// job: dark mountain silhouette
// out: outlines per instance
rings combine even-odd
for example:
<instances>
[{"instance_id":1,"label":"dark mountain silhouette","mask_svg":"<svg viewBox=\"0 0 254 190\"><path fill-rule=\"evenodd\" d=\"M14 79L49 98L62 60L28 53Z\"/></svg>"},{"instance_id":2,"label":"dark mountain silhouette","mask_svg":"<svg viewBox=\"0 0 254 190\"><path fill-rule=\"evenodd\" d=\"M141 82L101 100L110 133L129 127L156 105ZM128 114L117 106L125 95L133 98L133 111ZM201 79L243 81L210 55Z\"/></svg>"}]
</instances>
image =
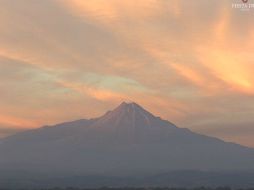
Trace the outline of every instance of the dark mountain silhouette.
<instances>
[{"instance_id":1,"label":"dark mountain silhouette","mask_svg":"<svg viewBox=\"0 0 254 190\"><path fill-rule=\"evenodd\" d=\"M237 144L225 142L219 139L198 134L184 128L179 128L170 122L162 119L153 115L135 103L126 103L124 102L115 109L98 118L88 120L84 119L41 128L20 133L0 140L0 170L4 171L0 176L0 184L2 179L20 179L25 177L29 179L36 176L41 179L46 176L48 178L52 177L81 176L116 176L121 177L150 176L175 171L214 171L218 172L241 171L250 171L254 169L254 150Z\"/></svg>"}]
</instances>

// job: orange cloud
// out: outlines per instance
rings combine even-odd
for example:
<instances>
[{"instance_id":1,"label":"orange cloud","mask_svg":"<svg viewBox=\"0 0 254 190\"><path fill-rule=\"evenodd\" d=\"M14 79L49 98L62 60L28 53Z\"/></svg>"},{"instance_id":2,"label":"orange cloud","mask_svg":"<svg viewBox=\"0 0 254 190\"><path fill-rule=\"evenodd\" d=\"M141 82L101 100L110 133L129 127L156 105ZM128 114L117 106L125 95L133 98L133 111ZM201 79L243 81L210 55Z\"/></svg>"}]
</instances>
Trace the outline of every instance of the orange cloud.
<instances>
[{"instance_id":1,"label":"orange cloud","mask_svg":"<svg viewBox=\"0 0 254 190\"><path fill-rule=\"evenodd\" d=\"M209 47L211 48L201 50L200 58L203 64L219 79L223 81L227 84L229 89L235 90L244 93L249 93L254 94L254 78L252 73L253 65L249 63L254 59L254 57L249 59L251 60L246 59L246 53L239 53L232 50L227 50L215 48Z\"/></svg>"},{"instance_id":2,"label":"orange cloud","mask_svg":"<svg viewBox=\"0 0 254 190\"><path fill-rule=\"evenodd\" d=\"M66 0L66 1L59 1L61 5L64 2L64 6L71 10L73 14L77 15L82 17L91 18L98 21L109 24L111 22L115 22L126 17L128 17L128 19L137 19L143 18L143 19L151 16L156 13L155 10L158 11L158 9L156 9L156 0L148 0L134 1L132 0L128 1L108 0L110 1L98 0L90 1L76 0L70 1Z\"/></svg>"},{"instance_id":3,"label":"orange cloud","mask_svg":"<svg viewBox=\"0 0 254 190\"><path fill-rule=\"evenodd\" d=\"M82 94L84 94L101 101L114 100L118 100L123 99L121 100L128 99L125 95L119 93L104 89L97 88L95 87L89 86L85 84L81 84L73 83L65 81L58 81L58 85L59 84L64 87L71 89Z\"/></svg>"},{"instance_id":4,"label":"orange cloud","mask_svg":"<svg viewBox=\"0 0 254 190\"><path fill-rule=\"evenodd\" d=\"M192 69L188 67L183 64L179 63L179 64L174 63L176 64L170 64L170 66L174 68L176 71L178 73L188 80L193 82L195 84L199 86L203 86L206 82L206 78L205 78L201 75L194 69Z\"/></svg>"},{"instance_id":5,"label":"orange cloud","mask_svg":"<svg viewBox=\"0 0 254 190\"><path fill-rule=\"evenodd\" d=\"M27 120L25 119L12 116L6 115L1 114L0 117L0 122L1 124L13 127L26 128L30 128L37 127L37 123L30 120Z\"/></svg>"}]
</instances>

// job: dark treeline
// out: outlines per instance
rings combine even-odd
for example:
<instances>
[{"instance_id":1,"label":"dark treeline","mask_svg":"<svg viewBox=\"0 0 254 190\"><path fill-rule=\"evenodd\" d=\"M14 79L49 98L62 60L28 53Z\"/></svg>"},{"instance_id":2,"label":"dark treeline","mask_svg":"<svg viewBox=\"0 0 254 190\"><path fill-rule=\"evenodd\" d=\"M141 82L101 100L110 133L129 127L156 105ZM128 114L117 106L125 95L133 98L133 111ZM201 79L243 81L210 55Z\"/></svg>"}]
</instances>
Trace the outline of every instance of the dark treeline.
<instances>
[{"instance_id":1,"label":"dark treeline","mask_svg":"<svg viewBox=\"0 0 254 190\"><path fill-rule=\"evenodd\" d=\"M187 188L179 188L161 187L138 187L140 188L132 187L118 187L120 188L114 187L110 187L92 188L77 188L71 187L63 188L56 187L52 188L30 189L21 188L23 189L15 189L18 190L254 190L254 186L253 188L242 188L233 189L229 187L221 187L213 188L205 187ZM0 188L0 190L11 190L13 189L4 188Z\"/></svg>"}]
</instances>

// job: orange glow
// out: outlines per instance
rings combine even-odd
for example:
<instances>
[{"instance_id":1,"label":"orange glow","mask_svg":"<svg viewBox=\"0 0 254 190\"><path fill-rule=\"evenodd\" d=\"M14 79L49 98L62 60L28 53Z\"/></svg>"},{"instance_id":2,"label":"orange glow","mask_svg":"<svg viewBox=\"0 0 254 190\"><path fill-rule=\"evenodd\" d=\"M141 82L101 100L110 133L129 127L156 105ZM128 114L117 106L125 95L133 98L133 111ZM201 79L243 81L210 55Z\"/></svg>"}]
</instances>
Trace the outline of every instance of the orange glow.
<instances>
[{"instance_id":1,"label":"orange glow","mask_svg":"<svg viewBox=\"0 0 254 190\"><path fill-rule=\"evenodd\" d=\"M248 62L244 62L245 58L244 56L239 56L239 54L235 53L230 53L226 52L223 50L214 50L208 49L207 52L202 52L202 56L203 54L206 59L203 59L202 62L206 66L213 72L215 76L225 82L233 90L239 91L245 93L254 93L254 78L252 74L252 67Z\"/></svg>"},{"instance_id":2,"label":"orange glow","mask_svg":"<svg viewBox=\"0 0 254 190\"><path fill-rule=\"evenodd\" d=\"M206 80L206 79L194 70L181 64L171 64L172 67L181 75L188 80L192 81L195 84L200 86L204 85L204 84Z\"/></svg>"},{"instance_id":3,"label":"orange glow","mask_svg":"<svg viewBox=\"0 0 254 190\"><path fill-rule=\"evenodd\" d=\"M59 84L67 88L69 88L76 91L77 92L90 96L98 100L103 101L121 99L127 99L126 96L123 95L119 93L115 93L111 91L102 89L98 89L90 86L90 87L84 84L77 84L68 82L58 81Z\"/></svg>"},{"instance_id":4,"label":"orange glow","mask_svg":"<svg viewBox=\"0 0 254 190\"><path fill-rule=\"evenodd\" d=\"M30 128L37 127L37 123L35 122L29 121L31 120L26 120L24 119L11 116L3 115L1 113L0 118L0 122L1 124L13 127L26 128Z\"/></svg>"},{"instance_id":5,"label":"orange glow","mask_svg":"<svg viewBox=\"0 0 254 190\"><path fill-rule=\"evenodd\" d=\"M146 18L156 13L155 5L156 1L154 0L128 1L123 1L113 0L109 1L99 0L90 1L76 0L70 1L66 0L68 1L63 1L65 6L71 10L74 14L81 16L87 17L87 16L98 21L103 21L101 22L108 23L114 21L118 21L119 17L123 17L128 16L129 18L136 19L137 17Z\"/></svg>"}]
</instances>

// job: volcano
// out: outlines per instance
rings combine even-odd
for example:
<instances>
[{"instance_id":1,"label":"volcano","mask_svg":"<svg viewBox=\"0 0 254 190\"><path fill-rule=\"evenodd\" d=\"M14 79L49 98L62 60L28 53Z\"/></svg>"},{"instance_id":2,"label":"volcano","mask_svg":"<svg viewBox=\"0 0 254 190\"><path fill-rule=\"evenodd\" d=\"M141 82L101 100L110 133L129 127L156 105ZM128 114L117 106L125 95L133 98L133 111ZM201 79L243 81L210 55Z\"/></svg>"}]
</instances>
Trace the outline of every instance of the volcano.
<instances>
[{"instance_id":1,"label":"volcano","mask_svg":"<svg viewBox=\"0 0 254 190\"><path fill-rule=\"evenodd\" d=\"M168 121L155 116L136 103L127 103L123 102L118 107L111 111L106 112L103 116L89 120L85 119L63 123L52 126L46 126L36 129L23 132L0 140L0 170L5 172L0 175L0 179L18 179L25 175L28 179L32 176L45 176L49 177L58 176L132 176L154 175L174 171L214 171L218 172L239 171L249 171L254 169L254 150L234 143L226 142L220 139L199 134L185 128L180 128Z\"/></svg>"}]
</instances>

